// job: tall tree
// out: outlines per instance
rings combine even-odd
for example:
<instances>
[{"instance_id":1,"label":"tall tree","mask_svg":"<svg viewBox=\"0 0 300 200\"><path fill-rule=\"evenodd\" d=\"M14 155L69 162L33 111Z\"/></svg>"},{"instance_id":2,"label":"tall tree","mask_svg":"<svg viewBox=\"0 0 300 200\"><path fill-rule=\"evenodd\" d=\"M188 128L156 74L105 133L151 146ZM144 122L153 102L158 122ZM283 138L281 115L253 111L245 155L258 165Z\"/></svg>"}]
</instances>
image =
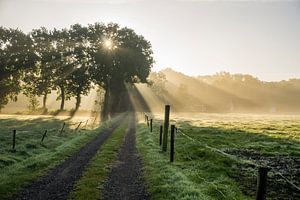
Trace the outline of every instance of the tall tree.
<instances>
[{"instance_id":1,"label":"tall tree","mask_svg":"<svg viewBox=\"0 0 300 200\"><path fill-rule=\"evenodd\" d=\"M72 54L73 50L73 49L69 36L68 30L64 29L60 30L54 29L52 33L52 38L54 45L55 43L54 52L54 56L51 56L55 59L51 62L54 66L54 70L53 72L55 77L53 81L54 85L54 88L59 90L59 97L58 97L61 101L60 110L64 110L65 100L69 100L71 98L70 94L66 91L69 75L73 72L74 68L73 67L74 59Z\"/></svg>"},{"instance_id":2,"label":"tall tree","mask_svg":"<svg viewBox=\"0 0 300 200\"><path fill-rule=\"evenodd\" d=\"M15 29L7 29L0 26L0 109L8 103L9 99L17 101L17 96L21 88L20 84L25 71L33 67L37 57L33 50L33 45L32 41L30 37L19 30Z\"/></svg>"},{"instance_id":3,"label":"tall tree","mask_svg":"<svg viewBox=\"0 0 300 200\"><path fill-rule=\"evenodd\" d=\"M53 86L53 81L54 77L53 75L54 67L53 63L55 60L56 55L55 50L55 44L51 37L51 32L43 27L42 28L33 30L30 34L34 45L35 52L38 56L38 60L35 64L35 67L27 73L24 79L25 82L24 87L24 91L25 95L29 97L36 96L43 96L43 100L42 105L43 109L46 110L46 104L47 98L50 93Z\"/></svg>"},{"instance_id":4,"label":"tall tree","mask_svg":"<svg viewBox=\"0 0 300 200\"><path fill-rule=\"evenodd\" d=\"M91 81L92 81L89 68L92 66L90 62L91 61L89 51L90 46L88 40L86 39L88 34L88 29L78 24L76 24L70 27L69 33L71 41L73 61L72 63L73 69L72 73L68 76L68 80L67 89L68 93L76 98L75 111L78 110L81 103L81 95L87 95L91 88Z\"/></svg>"},{"instance_id":5,"label":"tall tree","mask_svg":"<svg viewBox=\"0 0 300 200\"><path fill-rule=\"evenodd\" d=\"M105 90L105 99L103 113L103 117L107 117L109 112L113 113L125 110L127 102L123 100L127 95L125 83L132 84L138 82L146 82L153 63L152 51L150 43L141 36L137 35L132 29L126 28L121 28L116 24L108 24L105 28L97 23L92 30L100 30L102 40L99 41L98 49L94 52L93 57L96 66L93 73L95 81L101 84L101 85Z\"/></svg>"}]
</instances>

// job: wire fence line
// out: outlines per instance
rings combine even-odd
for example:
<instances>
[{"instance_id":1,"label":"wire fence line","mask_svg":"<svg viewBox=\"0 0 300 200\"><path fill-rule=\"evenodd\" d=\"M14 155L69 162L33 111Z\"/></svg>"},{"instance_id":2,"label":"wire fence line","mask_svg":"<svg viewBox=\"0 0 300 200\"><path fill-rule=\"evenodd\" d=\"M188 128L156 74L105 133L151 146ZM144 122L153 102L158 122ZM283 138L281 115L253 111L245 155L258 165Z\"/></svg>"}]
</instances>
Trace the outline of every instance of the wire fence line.
<instances>
[{"instance_id":1,"label":"wire fence line","mask_svg":"<svg viewBox=\"0 0 300 200\"><path fill-rule=\"evenodd\" d=\"M296 185L290 180L283 175L282 173L278 172L273 172L275 175L279 175L281 177L288 183L292 186L299 191L300 191L300 187Z\"/></svg>"},{"instance_id":2,"label":"wire fence line","mask_svg":"<svg viewBox=\"0 0 300 200\"><path fill-rule=\"evenodd\" d=\"M250 160L243 159L237 156L230 154L227 153L219 149L215 148L203 143L198 140L195 139L191 137L185 133L180 129L176 128L178 129L176 130L184 136L191 141L195 142L201 145L210 150L218 153L223 155L224 156L234 160L236 160L243 163L249 164L256 167L261 167L258 164Z\"/></svg>"},{"instance_id":3,"label":"wire fence line","mask_svg":"<svg viewBox=\"0 0 300 200\"><path fill-rule=\"evenodd\" d=\"M47 130L47 132L52 132L59 131L63 130L64 132L64 126L66 125L70 126L82 124L86 123L85 124L84 126L87 127L89 120L95 117L90 117L86 120L77 122L70 123L72 122L67 122L63 121L63 129L60 127L47 129L47 127L42 127L46 129L42 130L43 129L38 130L33 130L28 126L29 127L18 128L12 129L13 133L15 130L15 135L17 135L21 136L27 133L37 133L44 134L44 131ZM7 132L4 136L1 137L6 138L11 138L11 134L10 136L11 131ZM93 123L94 124L96 120L94 120ZM76 128L79 129L79 126ZM50 126L53 127L53 125ZM95 119L97 118L96 116Z\"/></svg>"},{"instance_id":4,"label":"wire fence line","mask_svg":"<svg viewBox=\"0 0 300 200\"><path fill-rule=\"evenodd\" d=\"M279 183L283 180L285 184L290 185L289 189L293 194L297 189L297 195L300 191L300 187L295 184L295 183L277 170L276 168L267 166L268 162L264 163L263 160L249 159L246 155L246 159L244 156L233 155L222 150L208 145L192 137L184 131L176 126L176 121L172 121L171 130L168 130L170 122L170 105L165 105L164 121L164 125L160 124L159 144L162 145L162 151L166 152L167 148L168 135L171 131L170 148L170 162L172 163L174 160L174 154L181 155L176 149L174 145L175 136L179 133L184 138L191 142L196 143L215 153L219 154L227 158L229 158L239 163L249 165L253 169L258 168L258 174L253 170L247 170L246 176L257 176L257 180L256 199L266 199L266 192L268 172L270 172L275 176L279 176L283 179L276 180L280 182ZM153 121L154 115L144 112L145 116L145 121L150 129L150 134L153 130ZM194 159L189 155L192 153L186 150L186 144L181 149L186 157L191 161L192 166L197 172L197 167ZM208 184L211 184L216 190L219 193L226 198L222 191L219 191L217 186L212 182L207 181L205 178L200 176L196 173L197 177L198 177ZM289 177L292 179L295 177Z\"/></svg>"},{"instance_id":5,"label":"wire fence line","mask_svg":"<svg viewBox=\"0 0 300 200\"><path fill-rule=\"evenodd\" d=\"M92 128L94 128L94 124L96 121L97 117L93 117L89 117L89 118L83 121L75 122L71 122L61 121L62 125L63 126L59 127L58 123L53 125L54 124L52 124L47 127L47 123L42 127L40 127L38 131L37 128L33 129L30 125L23 127L25 126L23 126L19 128L12 129L12 132L8 132L8 133L1 136L1 138L8 141L11 140L12 147L11 151L16 153L16 145L17 141L21 139L22 140L25 138L31 138L37 139L38 135L42 134L41 142L42 144L46 136L47 138L47 133L52 132L58 132L59 135L62 135L63 132L67 132L65 130L66 124L68 128L68 132L70 129L71 131L70 126L75 125L77 125L75 129L73 130L76 132L83 128L87 128L89 120L92 118L94 118L93 122L92 123ZM82 128L80 128L81 124L83 124L85 123ZM57 128L52 128L52 127L56 127ZM12 133L12 135L9 134Z\"/></svg>"},{"instance_id":6,"label":"wire fence line","mask_svg":"<svg viewBox=\"0 0 300 200\"><path fill-rule=\"evenodd\" d=\"M208 145L204 144L198 140L195 139L191 137L185 133L180 129L177 126L176 131L177 133L178 131L182 135L189 140L193 142L195 142L215 152L222 154L222 155L234 160L247 164L249 164L255 167L260 167L260 165L256 163L251 160L244 159L234 155L230 154L227 153L219 149L212 147ZM273 171L276 170L272 168L268 168L273 172L273 174L277 175L281 177L288 183L292 186L299 191L300 191L300 187L296 185L290 180L281 173L277 171Z\"/></svg>"},{"instance_id":7,"label":"wire fence line","mask_svg":"<svg viewBox=\"0 0 300 200\"><path fill-rule=\"evenodd\" d=\"M192 142L193 142L197 143L214 152L221 154L221 155L229 158L243 164L247 164L253 167L260 168L258 167L262 167L262 166L256 163L251 160L245 159L242 158L225 152L219 149L215 148L203 143L198 140L194 138L193 138L187 134L181 129L175 126L175 129L176 133L179 133L187 139ZM280 176L282 178L295 189L299 191L300 191L300 187L294 184L293 181L290 180L281 173L277 171L276 172L274 168L266 167L270 170L269 171L276 175ZM147 124L148 122L149 116L153 121L153 115L148 113L144 112L144 116L145 115L147 119ZM188 152L187 154L184 154L192 161L194 160L189 156ZM178 150L177 152L175 148L175 153L178 154ZM221 193L221 191L220 190L219 192L224 196L225 195ZM204 178L200 177L198 177L202 179ZM186 150L183 151L187 152Z\"/></svg>"},{"instance_id":8,"label":"wire fence line","mask_svg":"<svg viewBox=\"0 0 300 200\"><path fill-rule=\"evenodd\" d=\"M199 179L203 180L204 182L213 186L217 192L221 194L224 198L226 198L225 194L221 191L219 190L217 185L215 183L208 181L204 178L202 177L197 173L195 173ZM183 151L184 151L184 155L186 155L189 160L193 162L194 161L190 156L189 150L188 152L184 146ZM197 169L196 165L193 165L193 169L194 167L197 171ZM177 153L178 155L178 153L175 149L175 153Z\"/></svg>"}]
</instances>

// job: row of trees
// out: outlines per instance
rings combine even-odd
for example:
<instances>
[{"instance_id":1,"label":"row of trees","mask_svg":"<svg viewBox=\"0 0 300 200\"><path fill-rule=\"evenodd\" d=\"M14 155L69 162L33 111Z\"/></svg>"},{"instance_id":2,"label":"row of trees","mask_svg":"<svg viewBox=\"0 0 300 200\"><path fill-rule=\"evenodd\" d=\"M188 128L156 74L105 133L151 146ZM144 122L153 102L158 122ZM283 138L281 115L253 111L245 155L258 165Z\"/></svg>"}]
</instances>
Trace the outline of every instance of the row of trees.
<instances>
[{"instance_id":1,"label":"row of trees","mask_svg":"<svg viewBox=\"0 0 300 200\"><path fill-rule=\"evenodd\" d=\"M191 77L171 69L166 69L156 73L151 73L149 77L151 85L151 89L161 102L166 102L172 105L173 111L188 112L262 112L267 113L272 112L277 112L281 113L288 112L295 112L299 113L300 109L299 98L300 100L300 79L292 79L275 82L268 82L262 81L248 74L231 74L227 72L222 72L212 75L193 77Z\"/></svg>"},{"instance_id":2,"label":"row of trees","mask_svg":"<svg viewBox=\"0 0 300 200\"><path fill-rule=\"evenodd\" d=\"M64 102L72 97L76 98L75 111L79 108L81 101L81 96L87 94L94 85L102 87L105 91L105 97L103 115L106 116L111 111L115 112L123 108L120 94L126 90L125 83L145 82L148 76L153 63L151 44L141 36L136 34L133 30L126 27L122 28L117 24L111 23L106 25L101 23L97 23L86 26L78 24L73 25L68 29L55 29L51 30L44 28L34 29L30 33L26 34L19 30L0 27L0 109L11 100L16 100L18 94L22 91L26 96L34 98L42 96L43 100L42 107L46 109L48 96L52 90L58 91L59 97L61 104L60 109L64 110Z\"/></svg>"}]
</instances>

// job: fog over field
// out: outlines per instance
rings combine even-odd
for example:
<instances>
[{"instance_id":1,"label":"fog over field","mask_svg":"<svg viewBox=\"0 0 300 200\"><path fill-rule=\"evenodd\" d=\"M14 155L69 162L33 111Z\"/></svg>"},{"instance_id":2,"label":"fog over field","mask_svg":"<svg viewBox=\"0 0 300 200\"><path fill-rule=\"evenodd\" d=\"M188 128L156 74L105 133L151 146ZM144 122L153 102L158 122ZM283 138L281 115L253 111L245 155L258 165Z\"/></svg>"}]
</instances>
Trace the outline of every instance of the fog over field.
<instances>
[{"instance_id":1,"label":"fog over field","mask_svg":"<svg viewBox=\"0 0 300 200\"><path fill-rule=\"evenodd\" d=\"M0 0L0 200L151 200L300 200L300 0L48 0Z\"/></svg>"}]
</instances>

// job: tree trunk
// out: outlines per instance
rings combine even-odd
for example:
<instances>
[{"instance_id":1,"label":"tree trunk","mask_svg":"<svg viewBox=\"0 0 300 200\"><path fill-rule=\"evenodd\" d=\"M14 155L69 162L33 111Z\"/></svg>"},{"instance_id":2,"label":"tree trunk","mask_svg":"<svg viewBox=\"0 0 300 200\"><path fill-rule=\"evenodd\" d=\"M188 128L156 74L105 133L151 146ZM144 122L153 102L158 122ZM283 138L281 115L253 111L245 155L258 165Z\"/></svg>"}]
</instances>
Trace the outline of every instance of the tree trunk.
<instances>
[{"instance_id":1,"label":"tree trunk","mask_svg":"<svg viewBox=\"0 0 300 200\"><path fill-rule=\"evenodd\" d=\"M105 89L104 99L104 103L103 108L101 112L101 118L104 120L108 119L109 106L110 98L110 91L109 87Z\"/></svg>"},{"instance_id":2,"label":"tree trunk","mask_svg":"<svg viewBox=\"0 0 300 200\"><path fill-rule=\"evenodd\" d=\"M43 110L46 110L46 105L47 97L47 93L45 93L43 97L43 105L42 106Z\"/></svg>"},{"instance_id":3,"label":"tree trunk","mask_svg":"<svg viewBox=\"0 0 300 200\"><path fill-rule=\"evenodd\" d=\"M81 96L80 92L78 92L76 97L76 101L75 110L76 111L79 109L81 101Z\"/></svg>"},{"instance_id":4,"label":"tree trunk","mask_svg":"<svg viewBox=\"0 0 300 200\"><path fill-rule=\"evenodd\" d=\"M102 111L102 119L107 119L110 115L113 116L113 115L121 112L125 112L133 109L130 101L128 92L126 87L124 83L123 82L115 81L116 82L112 82L105 88L104 105Z\"/></svg>"},{"instance_id":5,"label":"tree trunk","mask_svg":"<svg viewBox=\"0 0 300 200\"><path fill-rule=\"evenodd\" d=\"M65 96L65 90L63 85L58 86L60 87L61 93L61 102L60 109L61 111L64 110Z\"/></svg>"}]
</instances>

